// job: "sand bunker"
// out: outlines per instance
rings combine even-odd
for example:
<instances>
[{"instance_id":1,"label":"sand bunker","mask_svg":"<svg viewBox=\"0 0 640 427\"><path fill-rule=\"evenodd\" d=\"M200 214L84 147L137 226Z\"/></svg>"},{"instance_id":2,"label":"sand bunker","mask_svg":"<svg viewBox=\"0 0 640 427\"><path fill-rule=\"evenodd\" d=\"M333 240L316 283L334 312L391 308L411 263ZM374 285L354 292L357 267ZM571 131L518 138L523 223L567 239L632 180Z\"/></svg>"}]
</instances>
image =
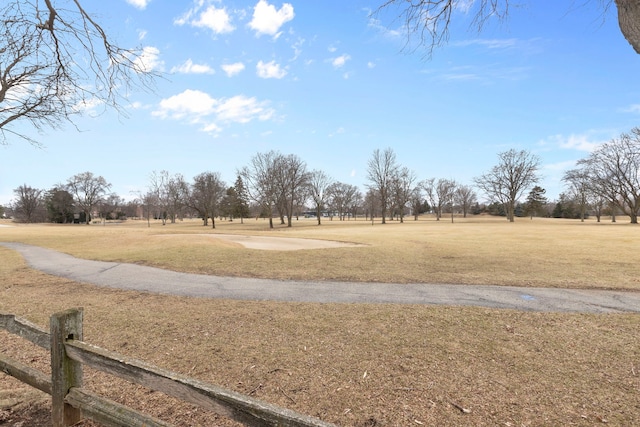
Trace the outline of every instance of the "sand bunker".
<instances>
[{"instance_id":1,"label":"sand bunker","mask_svg":"<svg viewBox=\"0 0 640 427\"><path fill-rule=\"evenodd\" d=\"M360 244L335 241L311 239L279 237L259 236L236 235L228 234L206 234L206 236L213 238L220 239L240 244L245 247L251 249L290 251L310 249L317 249L366 246Z\"/></svg>"}]
</instances>

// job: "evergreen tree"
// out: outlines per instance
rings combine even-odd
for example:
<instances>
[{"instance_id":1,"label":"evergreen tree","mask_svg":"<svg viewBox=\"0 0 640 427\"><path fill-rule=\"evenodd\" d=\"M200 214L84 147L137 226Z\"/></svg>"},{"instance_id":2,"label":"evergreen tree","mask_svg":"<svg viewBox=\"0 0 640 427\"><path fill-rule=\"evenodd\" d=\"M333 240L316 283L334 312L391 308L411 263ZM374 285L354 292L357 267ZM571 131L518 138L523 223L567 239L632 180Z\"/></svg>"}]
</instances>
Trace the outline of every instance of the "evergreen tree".
<instances>
[{"instance_id":1,"label":"evergreen tree","mask_svg":"<svg viewBox=\"0 0 640 427\"><path fill-rule=\"evenodd\" d=\"M45 199L48 216L50 221L56 223L71 223L74 219L74 200L72 195L66 190L57 188L54 188L46 193Z\"/></svg>"},{"instance_id":2,"label":"evergreen tree","mask_svg":"<svg viewBox=\"0 0 640 427\"><path fill-rule=\"evenodd\" d=\"M527 197L526 206L526 214L530 216L532 220L534 215L539 215L542 209L547 203L547 199L544 195L546 190L539 186L535 186L530 192Z\"/></svg>"},{"instance_id":3,"label":"evergreen tree","mask_svg":"<svg viewBox=\"0 0 640 427\"><path fill-rule=\"evenodd\" d=\"M249 209L249 203L247 191L241 176L238 175L233 187L234 193L232 201L232 207L231 212L234 217L239 217L243 224L243 218L248 217L250 212Z\"/></svg>"}]
</instances>

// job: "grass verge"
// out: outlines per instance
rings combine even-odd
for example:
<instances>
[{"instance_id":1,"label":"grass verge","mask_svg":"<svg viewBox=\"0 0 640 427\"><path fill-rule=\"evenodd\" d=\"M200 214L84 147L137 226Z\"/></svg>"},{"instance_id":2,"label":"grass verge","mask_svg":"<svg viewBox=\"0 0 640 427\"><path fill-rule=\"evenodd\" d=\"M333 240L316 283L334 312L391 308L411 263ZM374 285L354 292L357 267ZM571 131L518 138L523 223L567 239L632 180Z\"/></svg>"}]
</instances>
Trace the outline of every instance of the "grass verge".
<instances>
[{"instance_id":1,"label":"grass verge","mask_svg":"<svg viewBox=\"0 0 640 427\"><path fill-rule=\"evenodd\" d=\"M639 425L640 417L640 316L623 314L604 315L533 313L479 308L383 305L311 304L211 300L166 296L99 288L50 276L29 269L18 254L0 247L0 310L17 314L45 327L50 313L75 306L85 306L85 338L88 342L344 426L419 425L579 425L592 425L603 421L613 425ZM128 386L103 375L88 372L87 385L98 393L181 425L228 425L213 415L135 386ZM3 353L46 370L48 356L15 337L0 332L0 343ZM0 417L14 424L20 415L29 426L31 412L42 414L42 402L28 406L0 411ZM0 374L0 396L16 386L14 380Z\"/></svg>"}]
</instances>

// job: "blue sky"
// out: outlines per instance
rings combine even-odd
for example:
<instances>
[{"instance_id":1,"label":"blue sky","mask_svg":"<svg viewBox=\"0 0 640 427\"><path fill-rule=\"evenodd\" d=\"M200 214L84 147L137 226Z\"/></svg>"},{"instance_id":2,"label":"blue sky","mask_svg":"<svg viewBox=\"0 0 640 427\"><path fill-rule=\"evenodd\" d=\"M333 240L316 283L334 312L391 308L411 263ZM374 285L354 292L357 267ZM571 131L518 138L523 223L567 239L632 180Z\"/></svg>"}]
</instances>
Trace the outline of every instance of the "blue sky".
<instances>
[{"instance_id":1,"label":"blue sky","mask_svg":"<svg viewBox=\"0 0 640 427\"><path fill-rule=\"evenodd\" d=\"M605 14L597 2L526 1L522 7L512 7L508 22L490 24L480 33L467 29L472 17L460 10L455 14L450 41L425 60L424 51L402 52L405 38L389 13L372 20L369 12L382 1L278 1L266 0L236 1L114 0L103 2L85 0L85 6L121 46L144 46L146 65L164 73L153 93L133 92L127 118L112 112L91 113L76 121L79 131L72 126L37 134L20 124L20 129L44 144L38 149L19 139L0 147L0 205L12 201L14 189L22 184L46 190L85 170L104 177L118 195L130 199L147 188L152 170L183 174L188 181L204 171L219 172L230 186L236 178L236 170L248 164L254 154L274 150L299 156L310 169L322 169L335 180L365 188L367 162L375 149L393 148L400 164L414 170L419 178L448 178L466 184L495 165L498 153L512 148L530 150L542 158L542 185L552 199L562 191L561 175L598 145L640 124L640 59L618 30L615 6Z\"/></svg>"}]
</instances>

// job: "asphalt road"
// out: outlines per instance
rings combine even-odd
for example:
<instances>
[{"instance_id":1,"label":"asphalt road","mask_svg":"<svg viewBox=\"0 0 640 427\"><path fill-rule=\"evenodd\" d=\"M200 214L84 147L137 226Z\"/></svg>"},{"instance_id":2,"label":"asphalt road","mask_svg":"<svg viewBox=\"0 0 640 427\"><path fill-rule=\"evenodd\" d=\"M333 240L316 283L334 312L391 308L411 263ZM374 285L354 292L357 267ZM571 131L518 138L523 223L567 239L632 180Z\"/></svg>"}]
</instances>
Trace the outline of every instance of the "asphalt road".
<instances>
[{"instance_id":1,"label":"asphalt road","mask_svg":"<svg viewBox=\"0 0 640 427\"><path fill-rule=\"evenodd\" d=\"M208 298L327 303L373 303L459 305L547 312L576 312L593 313L640 312L640 292L492 286L429 284L397 284L309 281L290 281L213 276L183 273L131 264L85 260L45 248L18 243L0 243L1 246L18 251L33 268L49 274L100 286L156 293Z\"/></svg>"}]
</instances>

